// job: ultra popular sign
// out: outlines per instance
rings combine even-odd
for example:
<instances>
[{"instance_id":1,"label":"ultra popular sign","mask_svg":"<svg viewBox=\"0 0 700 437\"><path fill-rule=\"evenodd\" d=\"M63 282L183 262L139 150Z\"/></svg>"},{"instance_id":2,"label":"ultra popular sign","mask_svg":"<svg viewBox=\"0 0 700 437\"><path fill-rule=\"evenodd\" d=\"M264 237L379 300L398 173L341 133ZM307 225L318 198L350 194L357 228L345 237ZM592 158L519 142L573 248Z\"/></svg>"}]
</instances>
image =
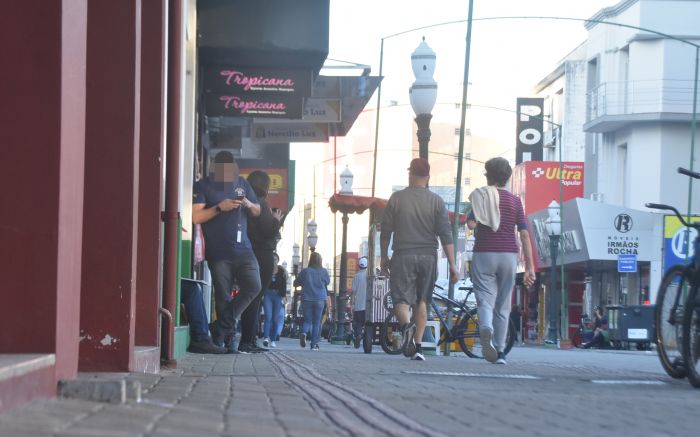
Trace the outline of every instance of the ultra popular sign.
<instances>
[{"instance_id":1,"label":"ultra popular sign","mask_svg":"<svg viewBox=\"0 0 700 437\"><path fill-rule=\"evenodd\" d=\"M561 172L558 162L544 161L531 161L520 164L515 167L512 181L513 185L512 189L513 193L519 196L523 202L526 215L530 214L548 207L552 200L560 201L560 175L562 180L562 202L584 196L584 162L563 162Z\"/></svg>"}]
</instances>

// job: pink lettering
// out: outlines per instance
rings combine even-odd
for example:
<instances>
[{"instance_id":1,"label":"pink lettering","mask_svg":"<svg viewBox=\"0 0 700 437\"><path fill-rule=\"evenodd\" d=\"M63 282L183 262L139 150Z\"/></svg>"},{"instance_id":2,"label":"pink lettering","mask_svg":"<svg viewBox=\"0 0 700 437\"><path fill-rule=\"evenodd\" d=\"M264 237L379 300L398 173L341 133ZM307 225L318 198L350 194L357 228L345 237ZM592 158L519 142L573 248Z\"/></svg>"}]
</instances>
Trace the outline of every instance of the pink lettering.
<instances>
[{"instance_id":1,"label":"pink lettering","mask_svg":"<svg viewBox=\"0 0 700 437\"><path fill-rule=\"evenodd\" d=\"M249 77L239 71L231 70L220 70L220 75L226 78L226 85L230 85L233 83L237 85L242 86L245 91L249 91L253 87L267 86L286 87L293 87L295 84L294 80L287 78L270 78L263 76L259 76Z\"/></svg>"},{"instance_id":2,"label":"pink lettering","mask_svg":"<svg viewBox=\"0 0 700 437\"><path fill-rule=\"evenodd\" d=\"M286 106L283 102L276 103L270 102L248 101L243 100L236 96L220 96L219 100L223 102L225 109L230 109L232 108L240 110L241 114L247 113L249 111L253 110L257 111L261 110L278 111L286 111Z\"/></svg>"}]
</instances>

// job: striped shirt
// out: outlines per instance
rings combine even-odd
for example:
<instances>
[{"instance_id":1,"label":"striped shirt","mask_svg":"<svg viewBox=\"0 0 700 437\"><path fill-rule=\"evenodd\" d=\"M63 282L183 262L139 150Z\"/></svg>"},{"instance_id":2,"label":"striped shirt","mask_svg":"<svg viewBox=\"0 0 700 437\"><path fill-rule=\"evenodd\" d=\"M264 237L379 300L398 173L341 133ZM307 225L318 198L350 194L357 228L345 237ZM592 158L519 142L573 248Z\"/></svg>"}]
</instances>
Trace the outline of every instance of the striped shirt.
<instances>
[{"instance_id":1,"label":"striped shirt","mask_svg":"<svg viewBox=\"0 0 700 437\"><path fill-rule=\"evenodd\" d=\"M475 241L474 252L501 252L518 253L519 249L516 240L516 234L515 229L520 230L527 229L527 222L520 199L505 189L498 189L499 197L500 224L497 232L495 232L488 226L478 223L475 232ZM471 212L469 219L474 221L474 216Z\"/></svg>"}]
</instances>

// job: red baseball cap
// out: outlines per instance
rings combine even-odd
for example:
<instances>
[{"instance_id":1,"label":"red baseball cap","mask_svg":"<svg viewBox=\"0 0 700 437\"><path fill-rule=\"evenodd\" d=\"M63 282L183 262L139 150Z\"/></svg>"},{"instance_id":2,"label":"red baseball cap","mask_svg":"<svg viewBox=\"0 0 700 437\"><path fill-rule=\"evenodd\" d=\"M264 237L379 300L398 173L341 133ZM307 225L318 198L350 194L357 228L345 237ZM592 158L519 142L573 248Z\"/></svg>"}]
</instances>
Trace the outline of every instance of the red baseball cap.
<instances>
[{"instance_id":1,"label":"red baseball cap","mask_svg":"<svg viewBox=\"0 0 700 437\"><path fill-rule=\"evenodd\" d=\"M422 177L426 177L430 175L430 166L429 162L425 159L421 158L416 158L412 160L408 169L410 173L416 176Z\"/></svg>"}]
</instances>

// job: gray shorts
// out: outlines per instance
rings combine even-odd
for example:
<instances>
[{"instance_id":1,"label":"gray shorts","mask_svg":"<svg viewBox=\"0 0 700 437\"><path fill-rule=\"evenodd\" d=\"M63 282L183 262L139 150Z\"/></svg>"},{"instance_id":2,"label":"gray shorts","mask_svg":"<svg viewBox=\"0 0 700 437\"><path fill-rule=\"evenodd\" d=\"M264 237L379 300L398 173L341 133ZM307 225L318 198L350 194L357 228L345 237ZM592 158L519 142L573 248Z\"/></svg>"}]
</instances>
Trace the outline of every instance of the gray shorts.
<instances>
[{"instance_id":1,"label":"gray shorts","mask_svg":"<svg viewBox=\"0 0 700 437\"><path fill-rule=\"evenodd\" d=\"M430 303L432 298L432 294L437 276L437 255L412 254L409 253L405 254L394 254L391 260L390 267L390 287L392 299L394 304L401 303L412 305L420 301Z\"/></svg>"}]
</instances>

